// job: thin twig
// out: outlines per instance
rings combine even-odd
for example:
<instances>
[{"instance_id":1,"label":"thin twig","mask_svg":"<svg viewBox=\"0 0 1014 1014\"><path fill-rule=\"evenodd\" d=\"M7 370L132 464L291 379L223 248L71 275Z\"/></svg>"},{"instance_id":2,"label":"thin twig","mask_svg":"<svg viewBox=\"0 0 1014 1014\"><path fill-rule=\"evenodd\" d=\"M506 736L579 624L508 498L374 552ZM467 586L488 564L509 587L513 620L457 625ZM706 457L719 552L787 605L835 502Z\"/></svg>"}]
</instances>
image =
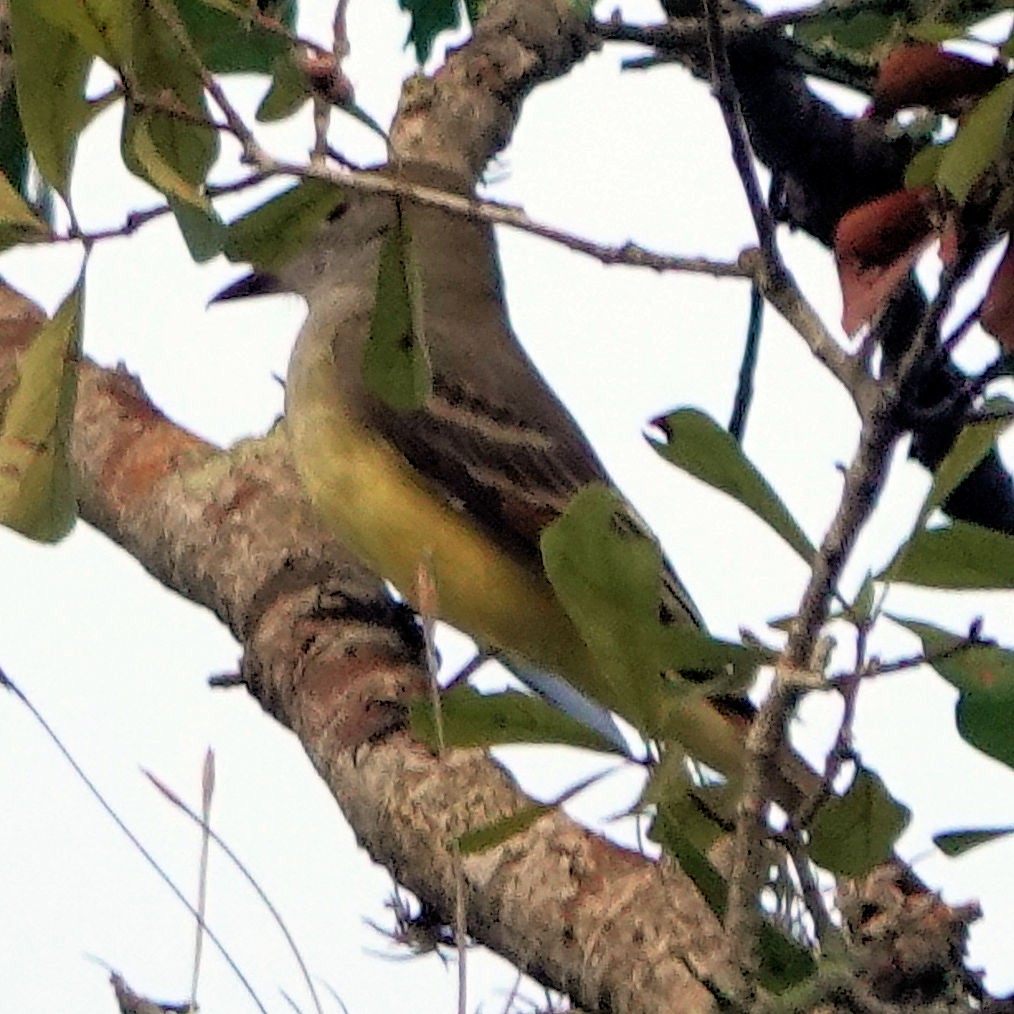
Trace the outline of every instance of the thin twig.
<instances>
[{"instance_id":1,"label":"thin twig","mask_svg":"<svg viewBox=\"0 0 1014 1014\"><path fill-rule=\"evenodd\" d=\"M724 119L732 150L733 162L738 172L754 223L761 249L770 263L779 263L775 242L775 230L773 221L759 184L754 167L752 154L739 107L738 95L729 63L721 17L720 0L705 0L704 7L710 63L712 87Z\"/></svg>"},{"instance_id":2,"label":"thin twig","mask_svg":"<svg viewBox=\"0 0 1014 1014\"><path fill-rule=\"evenodd\" d=\"M23 692L4 672L0 669L0 686L10 690L28 710L101 807L193 917L200 919L199 913L160 865L104 797L39 711ZM266 1014L266 1009L257 996L251 984L242 972L217 935L205 923L205 932L243 986L258 1010Z\"/></svg>"},{"instance_id":3,"label":"thin twig","mask_svg":"<svg viewBox=\"0 0 1014 1014\"><path fill-rule=\"evenodd\" d=\"M322 1014L322 1008L308 970L297 945L280 913L247 867L223 838L216 832L171 789L150 771L142 768L142 772L160 793L183 813L202 828L208 836L223 852L252 887L278 926L291 950L310 993L318 1014Z\"/></svg>"},{"instance_id":4,"label":"thin twig","mask_svg":"<svg viewBox=\"0 0 1014 1014\"><path fill-rule=\"evenodd\" d=\"M683 257L656 253L631 242L616 246L597 244L554 227L532 220L521 208L462 196L431 187L415 184L401 177L382 172L316 165L306 166L265 157L257 161L257 168L266 176L281 175L322 180L360 192L401 197L479 221L509 226L554 242L608 264L620 264L650 268L659 272L673 271L706 274L714 277L751 278L750 268L740 264L703 258Z\"/></svg>"}]
</instances>

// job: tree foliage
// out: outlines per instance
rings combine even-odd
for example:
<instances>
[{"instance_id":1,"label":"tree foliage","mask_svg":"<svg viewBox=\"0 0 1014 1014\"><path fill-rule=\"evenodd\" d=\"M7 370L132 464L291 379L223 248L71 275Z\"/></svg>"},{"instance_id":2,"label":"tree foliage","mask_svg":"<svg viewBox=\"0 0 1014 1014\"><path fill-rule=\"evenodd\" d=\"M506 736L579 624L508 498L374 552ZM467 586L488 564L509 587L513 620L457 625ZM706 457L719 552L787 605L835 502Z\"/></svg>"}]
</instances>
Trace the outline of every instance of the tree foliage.
<instances>
[{"instance_id":1,"label":"tree foliage","mask_svg":"<svg viewBox=\"0 0 1014 1014\"><path fill-rule=\"evenodd\" d=\"M955 632L886 610L892 586L1009 590L1014 580L1014 487L995 448L1012 408L994 389L1009 376L1014 337L1011 259L1014 43L992 19L1003 3L829 3L773 16L747 4L665 2L657 25L598 22L579 0L495 0L463 4L472 35L434 74L408 80L390 137L391 171L368 174L338 163L321 128L305 166L272 157L220 88L228 74L256 74L264 87L258 120L284 119L311 101L321 124L333 113L373 125L343 71L344 5L339 4L333 48L295 37L295 0L9 0L10 81L0 109L0 247L76 237L87 253L96 239L78 229L72 199L75 146L97 111L115 105L123 120L118 158L159 193L197 261L223 255L270 269L311 240L315 225L364 191L539 231L523 214L413 184L396 172L400 160L431 162L477 177L508 139L525 96L604 45L629 40L646 46L640 70L675 61L713 86L757 229L757 247L730 264L696 267L745 277L851 395L861 426L858 449L845 471L841 502L817 546L732 434L696 409L679 409L655 421L659 457L740 503L811 568L797 614L772 624L772 636L735 643L666 625L657 605L661 550L649 536L620 528L610 490L589 486L542 537L543 560L557 593L600 665L586 687L643 736L629 756L650 772L641 804L652 840L686 877L681 888L711 932L688 945L673 928L665 953L683 964L664 981L688 1011L723 1002L740 1009L968 1009L990 1001L961 958L971 911L947 907L892 856L911 814L851 749L851 722L861 685L897 669L927 663L960 692L955 724L967 744L1014 767L1014 652L973 628ZM297 731L363 839L449 925L462 862L522 843L537 867L549 842L576 834L551 806L526 803L491 774L490 806L449 814L425 853L385 838L413 821L392 803L383 827L367 828L357 771L361 750L418 749L405 727L437 754L427 778L442 779L458 751L508 742L557 742L614 752L617 747L533 698L455 688L435 708L427 702L420 632L373 578L330 546L351 578L343 609L311 608L302 621L369 625L389 653L385 679L335 703L339 735L327 740L308 703L275 680L272 651L248 634L288 588L280 568L263 567L242 606L214 582L195 592L162 546L194 535L161 519L154 537L130 534L133 501L102 492L103 463L74 444L75 402L87 398L91 416L103 407L79 355L86 271L51 321L3 341L0 399L0 521L36 540L56 541L68 531L78 507L152 569L238 625L245 643L244 680L270 711ZM658 1010L665 1001L620 942L603 979L573 971L565 956L575 931L526 950L523 913L491 930L487 911L508 903L476 874L465 914L466 930L588 1009ZM406 226L389 235L376 281L367 384L396 410L409 411L430 389L411 234ZM935 478L911 532L854 597L845 595L839 578L886 479L893 451L904 437ZM743 723L745 769L715 773L689 767L675 717L704 698L733 701L765 665L775 672L771 693ZM840 272L843 336L817 318L779 255L778 226L805 230L828 248ZM813 689L841 694L846 714L824 772L813 773L792 754L787 728L802 698ZM412 18L408 40L421 65L435 58L437 35L462 23L462 5L450 0L398 0ZM979 261L1000 244L1008 245L972 315L948 331L943 319ZM221 199L268 177L296 177L295 186L230 222ZM918 659L873 657L865 649L875 624L901 624L922 644ZM967 377L951 357L974 326L996 338L995 361ZM871 101L865 117L849 117L814 93L813 77L863 91ZM851 625L856 659L845 671L831 670L821 636L833 619ZM208 183L224 134L241 145L245 176L228 188ZM938 842L951 855L1009 832L996 828L955 829ZM565 235L561 241L610 261L648 264L648 251L602 248ZM116 83L101 95L88 91L89 73L101 63ZM935 271L933 243L941 261L937 293L925 294L915 269ZM840 880L838 903L820 896L818 867ZM761 197L754 161L771 171L769 196ZM772 890L786 902L775 919L764 902ZM647 908L662 934L672 913ZM659 866L642 859L638 876L659 877ZM175 452L158 467L160 480L172 473ZM741 385L740 417L748 407L749 377ZM615 850L610 874L628 861Z\"/></svg>"}]
</instances>

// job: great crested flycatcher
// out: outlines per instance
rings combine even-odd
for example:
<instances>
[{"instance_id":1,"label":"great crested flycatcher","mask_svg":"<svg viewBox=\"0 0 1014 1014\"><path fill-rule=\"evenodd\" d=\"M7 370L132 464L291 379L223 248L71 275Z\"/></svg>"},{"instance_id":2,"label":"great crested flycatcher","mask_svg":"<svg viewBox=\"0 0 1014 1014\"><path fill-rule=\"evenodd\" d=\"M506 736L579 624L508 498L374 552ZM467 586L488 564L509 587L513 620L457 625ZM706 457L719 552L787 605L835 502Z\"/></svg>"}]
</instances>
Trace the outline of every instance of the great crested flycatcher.
<instances>
[{"instance_id":1,"label":"great crested flycatcher","mask_svg":"<svg viewBox=\"0 0 1014 1014\"><path fill-rule=\"evenodd\" d=\"M306 247L271 273L256 273L224 291L222 298L285 290L304 296L309 313L294 346L286 381L286 423L294 459L313 504L353 551L412 601L421 566L436 579L438 616L515 663L523 678L539 669L586 688L597 663L545 577L539 536L583 486L611 481L582 432L523 351L508 324L492 227L488 224L408 200L353 192ZM416 334L427 377L419 402L396 408L365 376L364 365L377 321L378 277L394 230L403 230ZM744 757L742 727L705 698L688 694L682 699L679 740L690 754L736 780ZM660 576L660 614L677 624L702 625L698 611L668 563ZM462 183L440 170L416 167L412 179L464 193ZM644 527L631 507L623 519L633 527Z\"/></svg>"}]
</instances>

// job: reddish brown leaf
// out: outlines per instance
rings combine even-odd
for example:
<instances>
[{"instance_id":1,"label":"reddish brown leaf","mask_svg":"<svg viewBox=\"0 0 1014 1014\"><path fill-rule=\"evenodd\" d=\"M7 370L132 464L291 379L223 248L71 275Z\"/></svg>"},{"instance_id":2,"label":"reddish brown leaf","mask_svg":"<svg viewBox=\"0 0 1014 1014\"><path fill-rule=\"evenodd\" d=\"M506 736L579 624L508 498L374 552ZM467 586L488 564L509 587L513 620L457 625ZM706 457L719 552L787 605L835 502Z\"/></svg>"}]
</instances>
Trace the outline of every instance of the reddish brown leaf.
<instances>
[{"instance_id":1,"label":"reddish brown leaf","mask_svg":"<svg viewBox=\"0 0 1014 1014\"><path fill-rule=\"evenodd\" d=\"M1014 351L1014 245L1008 237L1008 246L988 286L981 312L980 323L987 332L997 338L1003 348L1009 353Z\"/></svg>"},{"instance_id":2,"label":"reddish brown leaf","mask_svg":"<svg viewBox=\"0 0 1014 1014\"><path fill-rule=\"evenodd\" d=\"M905 107L924 106L938 112L959 115L969 104L988 92L1006 77L1006 70L999 64L985 64L965 56L947 52L930 43L907 43L891 51L881 63L873 94L873 114L887 118Z\"/></svg>"},{"instance_id":3,"label":"reddish brown leaf","mask_svg":"<svg viewBox=\"0 0 1014 1014\"><path fill-rule=\"evenodd\" d=\"M938 197L935 188L928 186L894 192L853 209L841 219L836 229L834 245L843 299L843 327L850 336L880 313L920 255L936 236Z\"/></svg>"}]
</instances>

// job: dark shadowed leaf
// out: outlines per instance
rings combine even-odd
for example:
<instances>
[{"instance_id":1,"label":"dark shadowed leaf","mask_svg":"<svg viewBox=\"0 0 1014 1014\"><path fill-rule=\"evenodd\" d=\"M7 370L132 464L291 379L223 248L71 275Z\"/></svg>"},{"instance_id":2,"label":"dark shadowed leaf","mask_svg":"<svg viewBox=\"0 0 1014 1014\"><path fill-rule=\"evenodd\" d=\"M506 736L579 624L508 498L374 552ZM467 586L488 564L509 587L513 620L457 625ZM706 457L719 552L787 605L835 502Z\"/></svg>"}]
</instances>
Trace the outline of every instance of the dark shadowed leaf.
<instances>
[{"instance_id":1,"label":"dark shadowed leaf","mask_svg":"<svg viewBox=\"0 0 1014 1014\"><path fill-rule=\"evenodd\" d=\"M733 437L722 427L703 413L694 409L680 409L655 422L667 434L667 442L649 440L663 458L702 481L728 494L749 509L776 532L808 563L813 559L815 549L782 501L745 455Z\"/></svg>"},{"instance_id":2,"label":"dark shadowed leaf","mask_svg":"<svg viewBox=\"0 0 1014 1014\"><path fill-rule=\"evenodd\" d=\"M1010 767L1014 767L1014 651L992 645L967 645L966 638L928 624L891 615L891 619L907 628L919 638L930 666L960 692L956 708L956 724L960 735L969 744Z\"/></svg>"},{"instance_id":3,"label":"dark shadowed leaf","mask_svg":"<svg viewBox=\"0 0 1014 1014\"><path fill-rule=\"evenodd\" d=\"M838 876L855 877L862 875L891 856L896 841L909 822L910 811L891 796L879 777L868 769L860 769L851 787L844 796L831 798L818 812L811 826L811 845L810 856L814 862Z\"/></svg>"},{"instance_id":4,"label":"dark shadowed leaf","mask_svg":"<svg viewBox=\"0 0 1014 1014\"><path fill-rule=\"evenodd\" d=\"M921 527L933 509L942 505L953 491L974 469L995 444L1000 435L1011 425L1014 409L1014 402L1004 397L990 398L981 408L988 417L965 425L952 447L935 471L932 485L919 516L917 527Z\"/></svg>"},{"instance_id":5,"label":"dark shadowed leaf","mask_svg":"<svg viewBox=\"0 0 1014 1014\"><path fill-rule=\"evenodd\" d=\"M459 0L399 0L400 9L411 13L411 21L406 44L411 43L415 50L417 60L421 65L428 59L436 36L444 30L456 29L460 24Z\"/></svg>"},{"instance_id":6,"label":"dark shadowed leaf","mask_svg":"<svg viewBox=\"0 0 1014 1014\"><path fill-rule=\"evenodd\" d=\"M977 847L1009 836L1014 833L1014 827L1000 827L948 832L935 835L933 841L937 848L950 857L957 857Z\"/></svg>"}]
</instances>

